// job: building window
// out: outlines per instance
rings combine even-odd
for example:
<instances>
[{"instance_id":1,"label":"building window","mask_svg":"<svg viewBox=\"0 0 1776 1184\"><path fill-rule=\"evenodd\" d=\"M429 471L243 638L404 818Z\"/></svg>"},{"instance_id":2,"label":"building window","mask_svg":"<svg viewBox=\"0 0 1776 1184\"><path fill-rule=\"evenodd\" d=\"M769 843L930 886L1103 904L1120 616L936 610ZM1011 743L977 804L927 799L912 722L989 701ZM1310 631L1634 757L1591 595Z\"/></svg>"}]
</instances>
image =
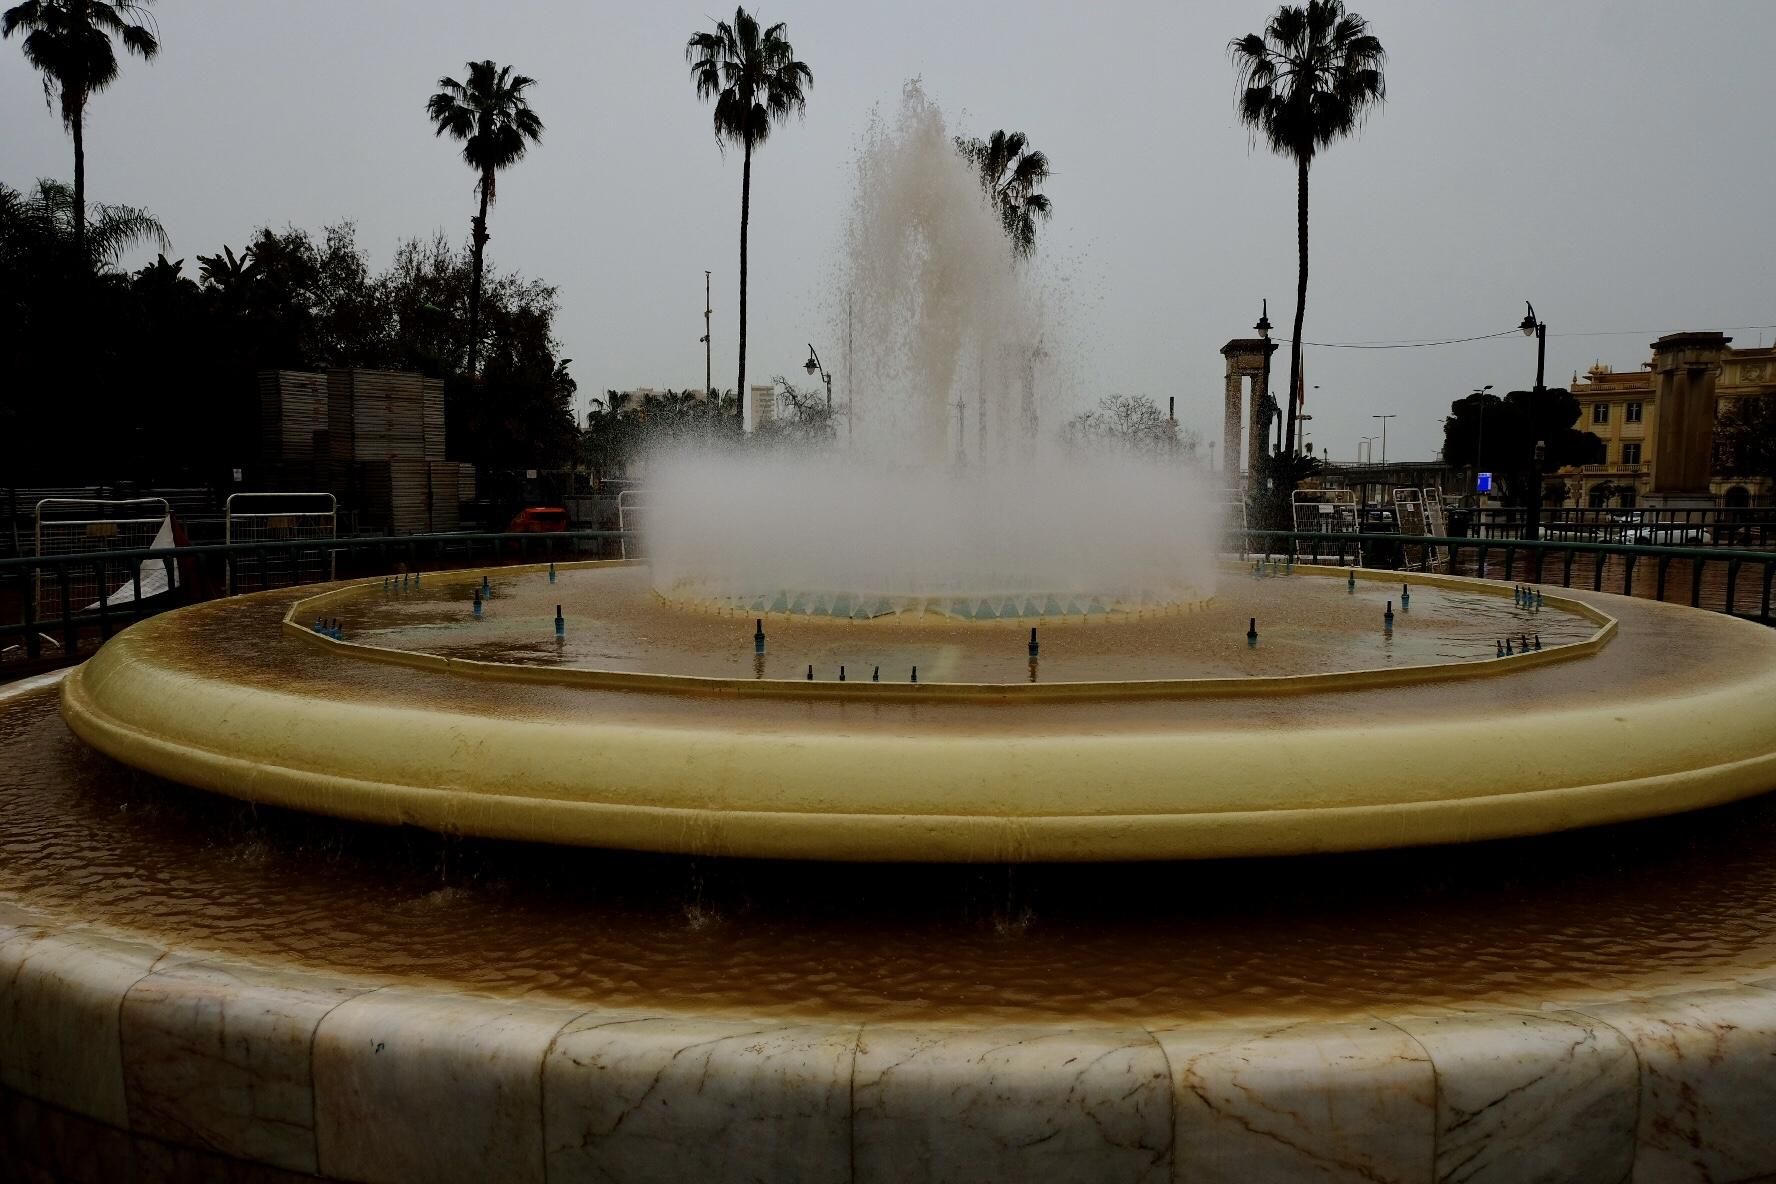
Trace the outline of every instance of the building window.
<instances>
[{"instance_id":1,"label":"building window","mask_svg":"<svg viewBox=\"0 0 1776 1184\"><path fill-rule=\"evenodd\" d=\"M1643 404L1639 402L1630 402L1625 405L1625 423L1642 423L1643 411Z\"/></svg>"},{"instance_id":2,"label":"building window","mask_svg":"<svg viewBox=\"0 0 1776 1184\"><path fill-rule=\"evenodd\" d=\"M1641 442L1623 442L1621 453L1621 464L1626 465L1637 465L1641 463L1641 457L1642 447Z\"/></svg>"},{"instance_id":3,"label":"building window","mask_svg":"<svg viewBox=\"0 0 1776 1184\"><path fill-rule=\"evenodd\" d=\"M1594 403L1592 410L1592 423L1597 424L1605 424L1609 422L1609 405L1605 403Z\"/></svg>"},{"instance_id":4,"label":"building window","mask_svg":"<svg viewBox=\"0 0 1776 1184\"><path fill-rule=\"evenodd\" d=\"M1626 509L1630 509L1635 508L1637 496L1634 492L1625 491L1620 494L1619 500L1621 508Z\"/></svg>"}]
</instances>

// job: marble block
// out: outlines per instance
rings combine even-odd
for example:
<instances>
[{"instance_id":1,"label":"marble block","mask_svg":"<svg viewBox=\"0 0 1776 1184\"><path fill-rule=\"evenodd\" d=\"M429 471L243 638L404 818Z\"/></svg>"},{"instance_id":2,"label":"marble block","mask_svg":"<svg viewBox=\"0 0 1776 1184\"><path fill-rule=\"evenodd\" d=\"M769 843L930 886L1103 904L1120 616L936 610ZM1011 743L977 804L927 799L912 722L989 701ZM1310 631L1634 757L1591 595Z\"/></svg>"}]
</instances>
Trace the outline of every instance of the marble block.
<instances>
[{"instance_id":1,"label":"marble block","mask_svg":"<svg viewBox=\"0 0 1776 1184\"><path fill-rule=\"evenodd\" d=\"M574 1021L559 1034L545 1061L543 1083L547 1176L551 1184L621 1180L624 1184L793 1180L803 1184L851 1179L851 1080L858 1033L856 1027L695 1018L620 1019L593 1015Z\"/></svg>"},{"instance_id":2,"label":"marble block","mask_svg":"<svg viewBox=\"0 0 1776 1184\"><path fill-rule=\"evenodd\" d=\"M132 1130L142 1134L290 1170L313 1173L317 1170L311 1053L316 1027L331 1009L372 989L369 985L285 971L216 962L191 962L156 971L137 982L125 997L121 1014L124 1078Z\"/></svg>"},{"instance_id":3,"label":"marble block","mask_svg":"<svg viewBox=\"0 0 1776 1184\"><path fill-rule=\"evenodd\" d=\"M1429 1058L1415 1040L1393 1025L1372 1020L1334 1023L1316 1022L1249 1028L1201 1026L1156 1031L1154 1035L1167 1055L1173 1080L1176 1175L1180 1184L1287 1184L1298 1181L1420 1184L1433 1178L1436 1114L1434 1073Z\"/></svg>"},{"instance_id":4,"label":"marble block","mask_svg":"<svg viewBox=\"0 0 1776 1184\"><path fill-rule=\"evenodd\" d=\"M0 944L0 1085L127 1130L128 1120L120 1044L119 1012L124 995L163 955L159 948L84 932L42 933L24 931Z\"/></svg>"},{"instance_id":5,"label":"marble block","mask_svg":"<svg viewBox=\"0 0 1776 1184\"><path fill-rule=\"evenodd\" d=\"M1639 1076L1634 1050L1616 1030L1570 1013L1536 1014L1493 1014L1402 1018L1392 1021L1419 1042L1431 1059L1437 1083L1436 1180L1453 1184L1619 1184L1628 1179L1634 1155Z\"/></svg>"},{"instance_id":6,"label":"marble block","mask_svg":"<svg viewBox=\"0 0 1776 1184\"><path fill-rule=\"evenodd\" d=\"M418 1179L437 1184L497 1184L504 1181L537 1181L543 1177L541 1081L544 1054L559 1031L583 1010L467 996L390 989L366 993L331 1010L317 1027L313 1055L316 1134L320 1174L370 1184L401 1184Z\"/></svg>"},{"instance_id":7,"label":"marble block","mask_svg":"<svg viewBox=\"0 0 1776 1184\"><path fill-rule=\"evenodd\" d=\"M1663 1184L1668 1181L1744 1181L1776 1174L1776 993L1747 988L1698 991L1588 1007L1583 1013L1616 1029L1634 1046L1641 1066L1636 1154L1633 1177L1635 1184Z\"/></svg>"},{"instance_id":8,"label":"marble block","mask_svg":"<svg viewBox=\"0 0 1776 1184\"><path fill-rule=\"evenodd\" d=\"M1149 1034L1136 1028L925 1028L865 1027L858 1047L853 1094L854 1179L863 1184L909 1180L971 1184L1032 1181L1081 1183L1167 1180L1170 1176L1172 1141L1169 1087L1164 1056Z\"/></svg>"}]
</instances>

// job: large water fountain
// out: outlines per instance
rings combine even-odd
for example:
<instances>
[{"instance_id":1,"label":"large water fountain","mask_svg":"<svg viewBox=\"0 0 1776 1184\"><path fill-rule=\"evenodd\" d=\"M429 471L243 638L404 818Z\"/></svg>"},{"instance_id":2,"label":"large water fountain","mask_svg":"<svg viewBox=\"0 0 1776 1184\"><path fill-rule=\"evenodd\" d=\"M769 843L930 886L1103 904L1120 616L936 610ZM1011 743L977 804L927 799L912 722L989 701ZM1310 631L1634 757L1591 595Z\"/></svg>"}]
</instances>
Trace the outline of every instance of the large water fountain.
<instances>
[{"instance_id":1,"label":"large water fountain","mask_svg":"<svg viewBox=\"0 0 1776 1184\"><path fill-rule=\"evenodd\" d=\"M657 458L647 562L389 576L199 604L134 625L77 670L0 693L0 1172L26 1179L437 1180L1755 1180L1776 1173L1776 804L1776 634L1739 620L1610 594L1216 557L1208 497L1179 465L1080 460L1021 430L1029 310L992 223L931 106L914 95L900 122L870 139L852 285L883 309L851 450L821 457L680 455ZM988 411L957 434L949 404L979 397Z\"/></svg>"}]
</instances>

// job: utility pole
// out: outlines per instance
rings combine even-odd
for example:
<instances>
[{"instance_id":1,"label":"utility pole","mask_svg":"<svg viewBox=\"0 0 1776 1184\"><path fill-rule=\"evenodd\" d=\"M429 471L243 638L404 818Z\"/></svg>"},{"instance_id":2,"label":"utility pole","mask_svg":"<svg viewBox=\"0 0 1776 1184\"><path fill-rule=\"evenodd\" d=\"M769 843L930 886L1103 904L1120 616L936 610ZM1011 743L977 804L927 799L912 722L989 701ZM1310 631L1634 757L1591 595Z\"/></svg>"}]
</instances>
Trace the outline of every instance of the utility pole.
<instances>
[{"instance_id":1,"label":"utility pole","mask_svg":"<svg viewBox=\"0 0 1776 1184\"><path fill-rule=\"evenodd\" d=\"M705 270L706 303L705 312L705 333L702 338L702 342L705 346L706 360L706 376L705 391L707 400L714 400L712 382L711 359L711 318L712 310L710 302L710 270Z\"/></svg>"}]
</instances>

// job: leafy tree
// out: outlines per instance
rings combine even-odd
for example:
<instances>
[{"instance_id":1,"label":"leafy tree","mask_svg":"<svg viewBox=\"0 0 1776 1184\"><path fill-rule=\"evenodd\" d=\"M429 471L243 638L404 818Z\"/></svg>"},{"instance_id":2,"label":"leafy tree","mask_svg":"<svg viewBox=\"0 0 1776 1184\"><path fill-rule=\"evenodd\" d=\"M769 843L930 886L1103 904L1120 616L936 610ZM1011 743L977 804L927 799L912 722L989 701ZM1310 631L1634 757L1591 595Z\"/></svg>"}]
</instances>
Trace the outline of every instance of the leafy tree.
<instances>
[{"instance_id":1,"label":"leafy tree","mask_svg":"<svg viewBox=\"0 0 1776 1184\"><path fill-rule=\"evenodd\" d=\"M428 100L427 111L438 135L447 135L463 143L463 158L478 174L479 213L472 219L473 264L468 306L467 374L474 376L481 342L480 321L484 251L488 239L487 214L496 197L496 174L524 157L529 143L540 142L543 125L523 93L536 82L527 76L514 76L510 66L501 67L491 60L466 63L466 82L444 77L438 81L439 90Z\"/></svg>"},{"instance_id":2,"label":"leafy tree","mask_svg":"<svg viewBox=\"0 0 1776 1184\"><path fill-rule=\"evenodd\" d=\"M956 148L979 172L982 187L1001 219L1003 227L1017 255L1026 257L1034 251L1037 221L1047 221L1052 212L1050 199L1038 190L1049 178L1049 161L1045 153L1031 148L1024 133L996 130L986 139L956 137Z\"/></svg>"},{"instance_id":3,"label":"leafy tree","mask_svg":"<svg viewBox=\"0 0 1776 1184\"><path fill-rule=\"evenodd\" d=\"M88 100L118 78L119 66L113 39L147 61L159 52L158 32L146 7L151 0L24 0L0 14L0 38L23 30L22 50L30 64L42 73L46 105L58 95L62 119L71 136L74 150L74 176L71 206L75 247L83 248L86 235L84 120Z\"/></svg>"},{"instance_id":4,"label":"leafy tree","mask_svg":"<svg viewBox=\"0 0 1776 1184\"><path fill-rule=\"evenodd\" d=\"M1316 154L1359 129L1369 111L1385 99L1385 51L1363 17L1345 11L1341 0L1307 0L1307 4L1280 6L1262 32L1235 38L1229 45L1237 77L1239 119L1276 154L1293 159L1297 173L1298 284L1292 343L1284 451L1293 454L1301 377L1302 339L1308 274L1309 169Z\"/></svg>"},{"instance_id":5,"label":"leafy tree","mask_svg":"<svg viewBox=\"0 0 1776 1184\"><path fill-rule=\"evenodd\" d=\"M1722 408L1715 430L1715 465L1718 471L1731 476L1776 478L1776 395L1738 397Z\"/></svg>"},{"instance_id":6,"label":"leafy tree","mask_svg":"<svg viewBox=\"0 0 1776 1184\"><path fill-rule=\"evenodd\" d=\"M0 390L0 472L23 484L139 479L225 483L230 467L251 467L255 449L254 371L270 368L317 369L332 366L414 369L446 380L450 456L484 465L553 466L570 462L577 443L570 402L575 384L552 336L557 294L547 283L486 268L481 319L487 366L479 382L458 381L454 360L464 356L472 257L442 236L402 243L387 271L373 274L348 222L312 235L303 229L259 230L242 252L226 247L200 258L199 283L163 257L128 276L108 264L126 242L153 241L157 227L143 211L90 205L84 260L74 248L68 188L48 182L29 195L0 184L0 322L31 348L12 351ZM66 414L70 395L83 399L79 417Z\"/></svg>"},{"instance_id":7,"label":"leafy tree","mask_svg":"<svg viewBox=\"0 0 1776 1184\"><path fill-rule=\"evenodd\" d=\"M742 8L736 8L733 23L718 22L714 31L695 33L686 44L685 56L698 99L714 98L713 125L718 146L733 143L743 148L743 168L740 237L738 375L735 390L746 391L748 244L752 158L755 149L766 142L773 127L806 110L805 90L814 84L809 66L796 59L783 22L761 30L756 19ZM737 401L737 415L744 420L744 401Z\"/></svg>"},{"instance_id":8,"label":"leafy tree","mask_svg":"<svg viewBox=\"0 0 1776 1184\"><path fill-rule=\"evenodd\" d=\"M1493 472L1511 503L1527 501L1534 464L1534 450L1538 441L1547 445L1542 471L1549 474L1560 468L1602 463L1605 445L1595 434L1574 429L1583 409L1578 398L1565 388L1546 388L1539 394L1518 389L1500 397L1482 392L1455 400L1445 421L1443 455L1446 464Z\"/></svg>"}]
</instances>

